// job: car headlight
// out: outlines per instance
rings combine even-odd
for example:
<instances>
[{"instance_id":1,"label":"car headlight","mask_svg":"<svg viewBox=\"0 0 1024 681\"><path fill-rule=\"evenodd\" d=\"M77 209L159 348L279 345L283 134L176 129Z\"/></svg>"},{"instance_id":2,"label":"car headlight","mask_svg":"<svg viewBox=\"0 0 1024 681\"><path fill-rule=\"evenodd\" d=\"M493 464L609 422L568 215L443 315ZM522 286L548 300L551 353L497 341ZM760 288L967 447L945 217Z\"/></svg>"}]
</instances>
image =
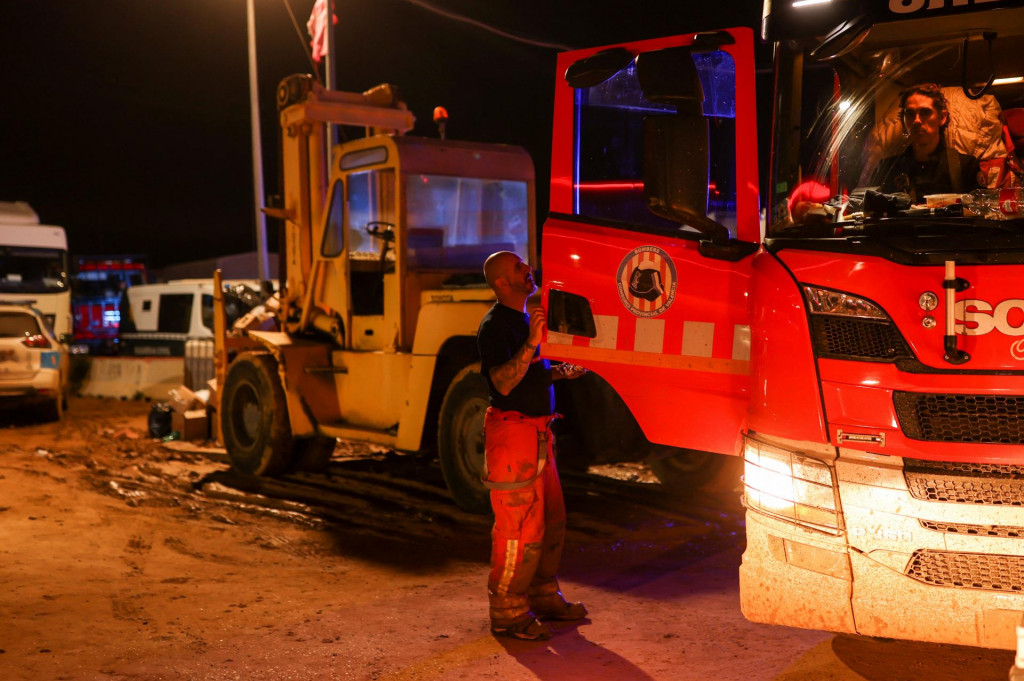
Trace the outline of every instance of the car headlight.
<instances>
[{"instance_id":1,"label":"car headlight","mask_svg":"<svg viewBox=\"0 0 1024 681\"><path fill-rule=\"evenodd\" d=\"M838 535L843 527L838 508L831 469L822 461L744 437L745 470L744 475L744 497L747 507L817 530Z\"/></svg>"}]
</instances>

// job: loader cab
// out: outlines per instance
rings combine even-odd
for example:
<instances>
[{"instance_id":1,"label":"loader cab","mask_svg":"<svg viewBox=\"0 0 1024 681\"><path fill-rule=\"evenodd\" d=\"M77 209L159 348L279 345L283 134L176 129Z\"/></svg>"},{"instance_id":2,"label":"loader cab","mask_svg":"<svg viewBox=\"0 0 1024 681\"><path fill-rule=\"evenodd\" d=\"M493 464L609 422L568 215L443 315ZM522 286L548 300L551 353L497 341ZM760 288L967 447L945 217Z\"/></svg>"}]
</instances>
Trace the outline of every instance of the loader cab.
<instances>
[{"instance_id":1,"label":"loader cab","mask_svg":"<svg viewBox=\"0 0 1024 681\"><path fill-rule=\"evenodd\" d=\"M534 262L534 180L532 162L524 150L511 146L445 141L410 137L376 136L349 142L334 150L329 203L319 239L321 281L320 305L333 311L345 326L344 343L347 350L411 352L424 292L469 285L484 285L480 269L486 256L498 250L510 250Z\"/></svg>"}]
</instances>

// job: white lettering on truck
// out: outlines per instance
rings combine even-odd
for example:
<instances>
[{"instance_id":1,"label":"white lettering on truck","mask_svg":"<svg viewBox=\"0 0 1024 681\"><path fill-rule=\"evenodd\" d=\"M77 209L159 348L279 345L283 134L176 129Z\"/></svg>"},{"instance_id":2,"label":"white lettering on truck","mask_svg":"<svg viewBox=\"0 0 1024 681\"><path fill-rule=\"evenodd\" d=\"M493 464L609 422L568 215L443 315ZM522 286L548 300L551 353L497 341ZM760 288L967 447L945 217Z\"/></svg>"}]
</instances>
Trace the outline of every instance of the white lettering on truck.
<instances>
[{"instance_id":1,"label":"white lettering on truck","mask_svg":"<svg viewBox=\"0 0 1024 681\"><path fill-rule=\"evenodd\" d=\"M947 7L960 7L967 6L972 4L977 5L992 2L998 2L1002 0L889 0L889 7L892 12L902 14L912 13L927 7L928 10L943 9Z\"/></svg>"},{"instance_id":2,"label":"white lettering on truck","mask_svg":"<svg viewBox=\"0 0 1024 681\"><path fill-rule=\"evenodd\" d=\"M995 330L1007 336L1024 336L1024 299L1007 299L994 306L984 300L968 299L957 302L955 306L956 333L964 335L985 335Z\"/></svg>"}]
</instances>

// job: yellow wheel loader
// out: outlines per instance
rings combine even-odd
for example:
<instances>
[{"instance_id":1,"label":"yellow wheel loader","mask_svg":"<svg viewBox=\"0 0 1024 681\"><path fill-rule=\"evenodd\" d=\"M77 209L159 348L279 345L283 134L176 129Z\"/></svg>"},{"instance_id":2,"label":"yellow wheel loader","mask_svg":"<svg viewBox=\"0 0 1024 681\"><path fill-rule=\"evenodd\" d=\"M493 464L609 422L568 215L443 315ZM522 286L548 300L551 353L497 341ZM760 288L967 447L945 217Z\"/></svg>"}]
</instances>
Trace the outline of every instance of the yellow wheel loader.
<instances>
[{"instance_id":1,"label":"yellow wheel loader","mask_svg":"<svg viewBox=\"0 0 1024 681\"><path fill-rule=\"evenodd\" d=\"M234 468L248 474L269 475L325 468L338 438L365 441L407 452L437 448L445 480L457 504L466 510L487 510L487 493L479 481L483 457L483 414L488 402L475 340L479 320L495 301L481 274L483 260L492 252L509 249L535 264L534 171L530 156L520 147L408 136L415 119L390 86L379 86L365 93L327 91L307 75L286 78L278 88L283 176L282 205L264 210L283 223L279 248L280 288L258 314L250 314L229 330L217 311L215 421ZM364 137L328 146L329 126L360 127Z\"/></svg>"}]
</instances>

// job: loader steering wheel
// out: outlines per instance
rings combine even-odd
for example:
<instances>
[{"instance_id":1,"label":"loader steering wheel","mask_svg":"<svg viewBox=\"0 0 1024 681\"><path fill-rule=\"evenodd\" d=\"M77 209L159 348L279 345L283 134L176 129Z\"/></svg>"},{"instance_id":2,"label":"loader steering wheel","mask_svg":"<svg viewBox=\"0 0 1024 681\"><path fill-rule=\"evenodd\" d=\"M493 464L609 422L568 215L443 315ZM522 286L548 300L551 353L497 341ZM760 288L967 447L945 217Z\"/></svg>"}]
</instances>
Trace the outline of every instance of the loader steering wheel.
<instances>
[{"instance_id":1,"label":"loader steering wheel","mask_svg":"<svg viewBox=\"0 0 1024 681\"><path fill-rule=\"evenodd\" d=\"M367 223L365 229L368 234L382 241L379 264L382 273L386 271L388 251L392 249L395 242L394 224L383 221L372 221Z\"/></svg>"},{"instance_id":2,"label":"loader steering wheel","mask_svg":"<svg viewBox=\"0 0 1024 681\"><path fill-rule=\"evenodd\" d=\"M366 224L365 231L371 236L382 240L387 244L391 244L395 242L394 224L383 221L371 221Z\"/></svg>"}]
</instances>

